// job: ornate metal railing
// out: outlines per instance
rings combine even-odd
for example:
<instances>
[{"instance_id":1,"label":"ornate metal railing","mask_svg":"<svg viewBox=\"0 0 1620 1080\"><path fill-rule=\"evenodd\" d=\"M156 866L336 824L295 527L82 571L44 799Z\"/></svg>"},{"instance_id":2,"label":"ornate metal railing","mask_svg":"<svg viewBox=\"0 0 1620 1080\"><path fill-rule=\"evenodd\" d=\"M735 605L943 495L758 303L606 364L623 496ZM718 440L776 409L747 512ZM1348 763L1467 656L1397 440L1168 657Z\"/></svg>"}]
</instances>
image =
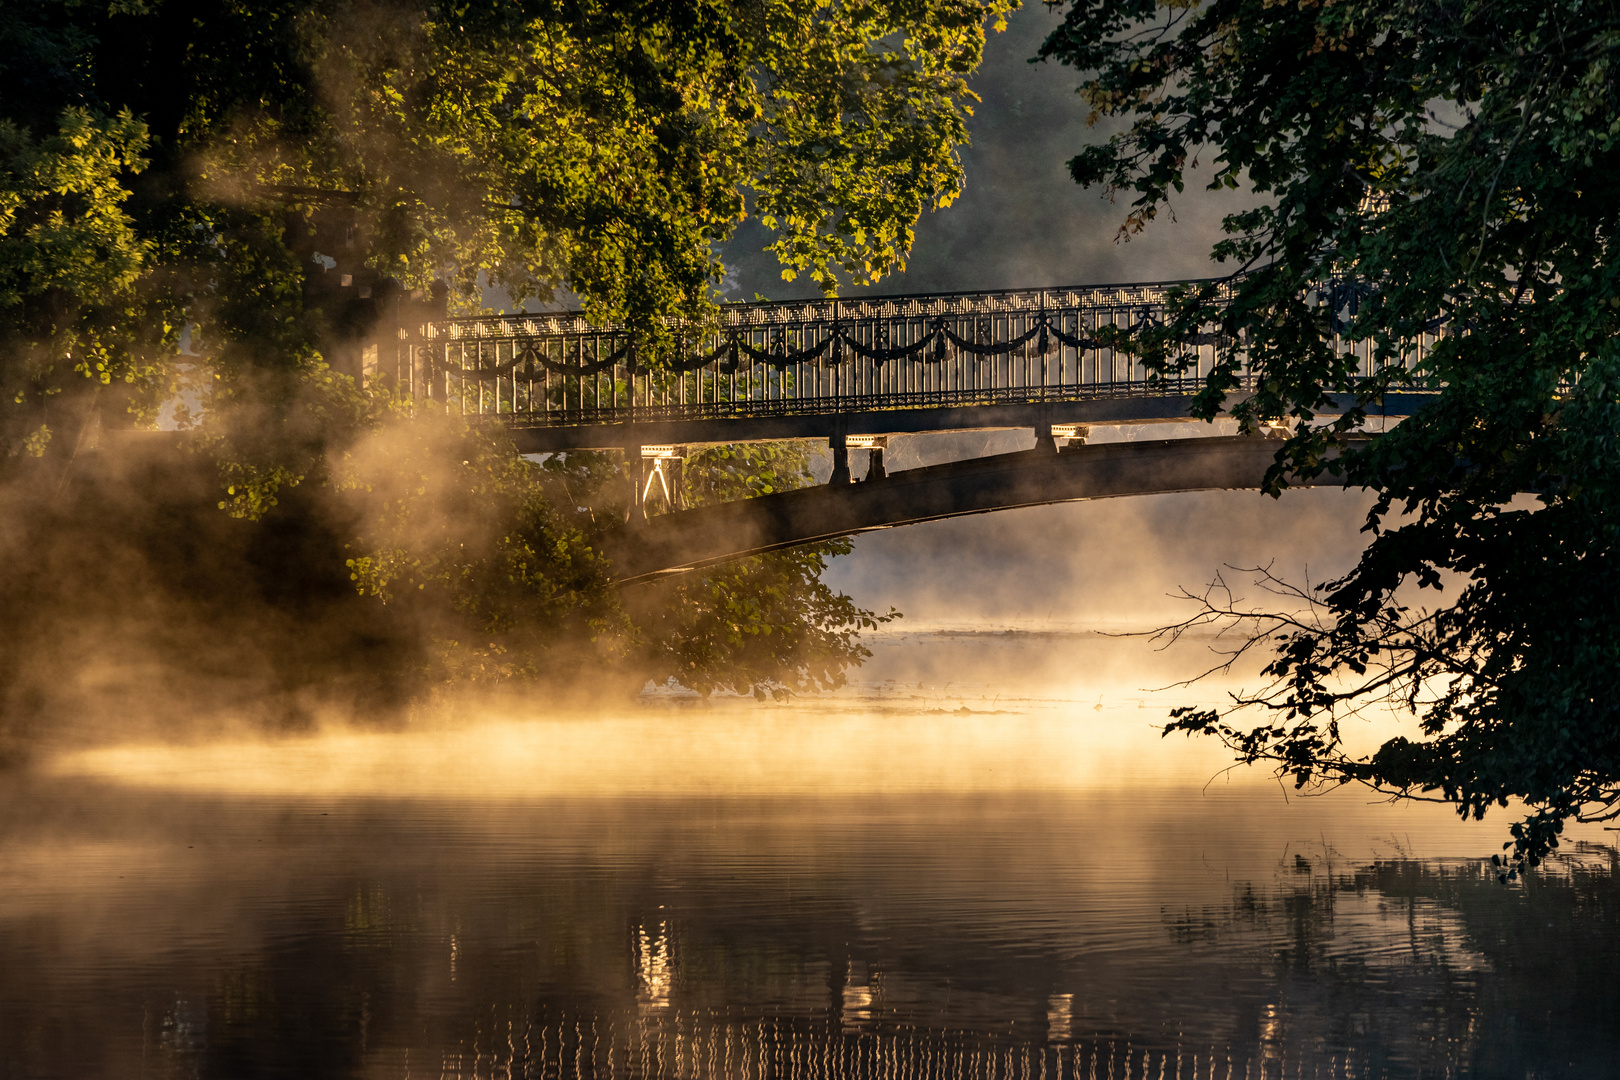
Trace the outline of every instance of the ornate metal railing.
<instances>
[{"instance_id":1,"label":"ornate metal railing","mask_svg":"<svg viewBox=\"0 0 1620 1080\"><path fill-rule=\"evenodd\" d=\"M401 332L394 371L403 391L473 416L495 417L518 426L580 425L1059 401L1190 393L1198 388L1216 358L1217 335L1203 332L1185 343L1198 358L1180 379L1150 383L1137 359L1111 346L1111 328L1127 330L1163 320L1171 284L1137 284L1009 291L738 304L723 306L717 326L678 341L672 356L638 357L622 328L591 325L580 313L543 313L448 319ZM1356 293L1335 289L1321 299L1352 314Z\"/></svg>"}]
</instances>

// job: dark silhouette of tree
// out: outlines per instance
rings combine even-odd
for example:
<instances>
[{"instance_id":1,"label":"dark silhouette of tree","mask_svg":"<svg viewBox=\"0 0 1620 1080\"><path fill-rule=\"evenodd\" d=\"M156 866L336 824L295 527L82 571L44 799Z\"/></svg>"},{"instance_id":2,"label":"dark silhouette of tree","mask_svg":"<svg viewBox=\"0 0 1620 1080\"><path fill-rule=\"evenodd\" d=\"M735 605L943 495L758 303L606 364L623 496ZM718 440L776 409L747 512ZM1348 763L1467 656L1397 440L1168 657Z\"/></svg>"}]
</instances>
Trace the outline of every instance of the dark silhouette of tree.
<instances>
[{"instance_id":1,"label":"dark silhouette of tree","mask_svg":"<svg viewBox=\"0 0 1620 1080\"><path fill-rule=\"evenodd\" d=\"M1555 846L1566 818L1607 818L1620 809L1620 605L1620 491L1620 262L1614 255L1620 95L1613 68L1620 42L1614 4L1425 2L1270 3L1266 0L1217 0L1200 6L1135 0L1078 0L1041 52L1084 73L1080 96L1121 130L1071 160L1074 179L1130 201L1122 233L1142 229L1193 177L1260 195L1260 206L1228 216L1216 256L1236 265L1228 303L1215 286L1187 287L1173 324L1135 334L1131 342L1153 375L1181 373L1191 358L1178 343L1198 328L1218 327L1226 342L1195 410L1209 419L1245 384L1254 390L1231 409L1248 429L1285 417L1295 425L1268 479L1274 495L1296 477L1332 473L1377 494L1357 568L1281 610L1211 603L1202 618L1261 615L1272 683L1233 716L1199 709L1179 712L1170 729L1220 736L1246 761L1270 761L1300 784L1356 781L1401 794L1433 793L1474 817L1518 799L1526 815L1513 829L1515 858L1534 862ZM1378 702L1412 715L1414 729L1364 758L1344 752L1342 717ZM1383 394L1412 389L1438 392L1436 402L1362 450L1349 445ZM1436 590L1442 598L1420 608L1407 587ZM1335 395L1355 404L1336 416Z\"/></svg>"}]
</instances>

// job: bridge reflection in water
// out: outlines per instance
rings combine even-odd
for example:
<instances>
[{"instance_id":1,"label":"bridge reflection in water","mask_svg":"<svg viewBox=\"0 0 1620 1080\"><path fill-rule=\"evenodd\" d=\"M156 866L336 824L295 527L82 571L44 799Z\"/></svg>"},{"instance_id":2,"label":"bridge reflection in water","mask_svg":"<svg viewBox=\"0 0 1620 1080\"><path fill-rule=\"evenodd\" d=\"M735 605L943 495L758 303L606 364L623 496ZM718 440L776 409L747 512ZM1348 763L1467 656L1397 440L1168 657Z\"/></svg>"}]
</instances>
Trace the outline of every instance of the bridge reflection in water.
<instances>
[{"instance_id":1,"label":"bridge reflection in water","mask_svg":"<svg viewBox=\"0 0 1620 1080\"><path fill-rule=\"evenodd\" d=\"M887 1002L884 974L850 965L847 972L834 972L822 1007L803 1000L781 1001L772 1009L687 1005L671 1000L677 972L670 924L663 922L633 931L635 1005L581 1009L576 1003L543 1005L531 1015L482 1022L465 1051L444 1053L440 1077L674 1080L1207 1080L1264 1080L1306 1075L1320 1080L1382 1075L1387 1069L1388 1047L1364 1054L1352 1046L1324 1047L1318 1032L1287 1032L1278 1005L1262 1006L1246 1042L1214 1045L1082 1029L1075 994L1055 993L1046 998L1044 1015L993 994L952 1023L949 988L910 986ZM996 1013L1021 1012L1015 1019L989 1019L984 1006ZM965 986L960 997L968 1001L984 996Z\"/></svg>"},{"instance_id":2,"label":"bridge reflection in water","mask_svg":"<svg viewBox=\"0 0 1620 1080\"><path fill-rule=\"evenodd\" d=\"M871 1010L857 1008L856 1015L743 1017L718 1012L662 1009L604 1015L561 1015L547 1022L509 1021L483 1030L468 1053L445 1055L441 1077L554 1077L563 1080L610 1078L706 1080L1183 1080L1262 1080L1297 1075L1334 1079L1372 1075L1355 1050L1291 1057L1265 1027L1255 1045L1240 1047L1161 1045L1105 1035L1066 1037L1067 1015L1053 1014L1051 1038L1034 1038L945 1029L900 1021L875 1023L864 1018ZM1068 1005L1066 994L1053 998L1054 1009Z\"/></svg>"},{"instance_id":3,"label":"bridge reflection in water","mask_svg":"<svg viewBox=\"0 0 1620 1080\"><path fill-rule=\"evenodd\" d=\"M1481 853L1497 847L1500 824L1462 822L1442 807L1386 807L1349 792L1283 804L1262 778L1212 785L1194 762L1185 774L1142 750L1160 744L1150 714L1015 693L994 710L960 722L900 692L853 726L813 708L651 714L637 725L600 728L593 744L682 773L697 759L778 755L780 768L725 796L703 781L653 796L635 779L565 797L545 761L582 755L578 717L525 718L526 744L504 725L483 740L459 727L410 748L392 736L276 747L104 756L96 785L70 771L0 786L11 814L0 821L0 1076L423 1078L839 1080L858 1077L1165 1080L1612 1075L1620 1050L1614 971L1620 968L1620 854L1579 838L1520 887L1502 888ZM927 737L953 760L990 745L1023 747L953 775L922 763ZM333 777L332 760L353 761L366 745L368 787ZM953 676L991 636L934 655ZM1031 653L1010 643L979 662L989 672ZM1070 790L1030 782L1072 772ZM723 756L754 731L759 750ZM885 774L911 786L884 794ZM244 785L271 774L286 787Z\"/></svg>"}]
</instances>

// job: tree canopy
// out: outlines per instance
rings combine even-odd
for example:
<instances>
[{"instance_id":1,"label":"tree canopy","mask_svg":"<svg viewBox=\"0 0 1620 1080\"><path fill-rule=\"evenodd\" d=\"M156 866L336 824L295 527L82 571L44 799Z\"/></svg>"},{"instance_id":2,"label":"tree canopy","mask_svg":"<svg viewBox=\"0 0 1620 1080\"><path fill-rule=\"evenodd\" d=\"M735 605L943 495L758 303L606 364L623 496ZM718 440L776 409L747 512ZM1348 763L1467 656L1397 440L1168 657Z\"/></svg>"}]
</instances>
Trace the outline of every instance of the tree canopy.
<instances>
[{"instance_id":1,"label":"tree canopy","mask_svg":"<svg viewBox=\"0 0 1620 1080\"><path fill-rule=\"evenodd\" d=\"M577 455L543 470L498 435L430 417L355 362L364 343L393 331L383 320L477 309L491 287L519 301L579 297L591 318L627 325L651 368L676 327L712 317L723 272L719 247L750 214L770 229L785 276L807 275L828 292L902 268L919 214L955 198L986 23L999 24L1016 0L713 0L671 5L570 0L16 0L0 12L0 475L15 529L0 533L0 603L17 632L0 649L0 714L50 689L65 642L90 626L133 627L141 611L231 611L233 626L276 608L268 651L302 656L289 610L354 631L330 652L373 657L386 641L393 669L442 675L527 674L568 637L608 671L679 676L701 689L826 686L863 655L853 633L876 618L819 583L827 548L754 560L620 604L598 552L602 531L623 526L625 508L604 485L589 506L571 493L610 464ZM194 463L151 464L146 488L85 481L72 463L98 427L147 426L176 402ZM808 475L803 447L712 453L687 473L690 483L742 487L766 474L791 487ZM211 536L222 554L203 567L171 530ZM144 625L108 634L155 647L172 637ZM334 581L372 606L361 619L330 593ZM204 522L193 502L223 509L238 526ZM196 463L214 472L217 495L199 494ZM297 659L271 666L286 683Z\"/></svg>"},{"instance_id":2,"label":"tree canopy","mask_svg":"<svg viewBox=\"0 0 1620 1080\"><path fill-rule=\"evenodd\" d=\"M871 281L903 265L918 214L955 198L971 97L965 79L981 58L986 18L1000 21L1014 0L708 2L674 5L502 0L362 4L335 0L278 0L221 4L196 0L23 0L0 11L0 74L9 88L0 106L0 330L7 408L6 446L39 449L51 431L40 404L83 382L133 386L147 414L164 392L160 370L188 325L227 395L258 371L301 371L331 346L341 307L323 295L311 259L422 291L441 279L474 308L484 283L507 289L518 300L573 290L597 320L621 319L652 345L667 338L669 317L703 318L722 272L715 249L750 212L773 230L786 275L805 273L831 291L840 280Z\"/></svg>"},{"instance_id":3,"label":"tree canopy","mask_svg":"<svg viewBox=\"0 0 1620 1080\"><path fill-rule=\"evenodd\" d=\"M1376 493L1364 555L1345 577L1296 596L1295 610L1247 606L1213 595L1201 618L1262 616L1252 645L1271 645L1270 685L1232 713L1184 710L1170 729L1218 734L1245 759L1271 761L1299 783L1358 781L1407 796L1445 798L1469 816L1519 799L1527 816L1513 827L1515 857L1533 863L1552 847L1568 817L1612 817L1620 808L1620 489L1620 261L1614 249L1620 201L1620 6L1583 0L1298 0L1075 0L1041 52L1084 73L1080 94L1117 132L1071 160L1074 179L1130 201L1123 231L1140 230L1196 175L1214 188L1248 188L1260 205L1228 216L1216 255L1235 265L1230 303L1210 287L1188 287L1174 325L1136 334L1134 344L1152 373L1185 371L1189 331L1214 323L1227 341L1197 407L1209 419L1227 402L1247 427L1284 416L1298 423L1269 478L1275 493L1294 475L1337 474ZM1361 451L1348 446L1384 394L1411 389L1437 392L1436 401ZM1375 706L1412 715L1415 728L1366 755L1346 750L1343 723ZM1336 416L1337 394L1356 405Z\"/></svg>"}]
</instances>

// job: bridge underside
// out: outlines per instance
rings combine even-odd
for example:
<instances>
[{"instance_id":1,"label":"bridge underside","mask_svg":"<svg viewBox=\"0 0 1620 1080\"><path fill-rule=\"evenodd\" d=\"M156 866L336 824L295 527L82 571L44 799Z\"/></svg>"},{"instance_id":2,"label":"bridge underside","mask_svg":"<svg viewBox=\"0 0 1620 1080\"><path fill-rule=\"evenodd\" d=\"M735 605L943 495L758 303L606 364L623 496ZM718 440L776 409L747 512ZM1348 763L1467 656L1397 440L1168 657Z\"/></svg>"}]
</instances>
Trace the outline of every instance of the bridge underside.
<instances>
[{"instance_id":1,"label":"bridge underside","mask_svg":"<svg viewBox=\"0 0 1620 1080\"><path fill-rule=\"evenodd\" d=\"M696 416L553 426L513 426L512 433L522 454L579 450L607 450L650 445L697 445L754 442L800 438L835 439L847 436L912 434L951 431L999 429L1042 429L1054 424L1111 425L1191 421L1192 394L1145 394L1138 385L1132 394L1089 399L856 410L831 402L826 410L780 415L752 415ZM1428 394L1393 394L1369 410L1369 414L1404 418L1432 398ZM1234 405L1248 395L1235 394L1228 403Z\"/></svg>"},{"instance_id":2,"label":"bridge underside","mask_svg":"<svg viewBox=\"0 0 1620 1080\"><path fill-rule=\"evenodd\" d=\"M1258 488L1278 449L1276 440L1238 436L1102 444L1076 447L1058 453L1036 450L981 458L895 473L877 481L816 487L662 515L633 525L610 553L621 585L641 582L737 558L806 543L924 521L1045 504L1122 496L1202 490Z\"/></svg>"}]
</instances>

